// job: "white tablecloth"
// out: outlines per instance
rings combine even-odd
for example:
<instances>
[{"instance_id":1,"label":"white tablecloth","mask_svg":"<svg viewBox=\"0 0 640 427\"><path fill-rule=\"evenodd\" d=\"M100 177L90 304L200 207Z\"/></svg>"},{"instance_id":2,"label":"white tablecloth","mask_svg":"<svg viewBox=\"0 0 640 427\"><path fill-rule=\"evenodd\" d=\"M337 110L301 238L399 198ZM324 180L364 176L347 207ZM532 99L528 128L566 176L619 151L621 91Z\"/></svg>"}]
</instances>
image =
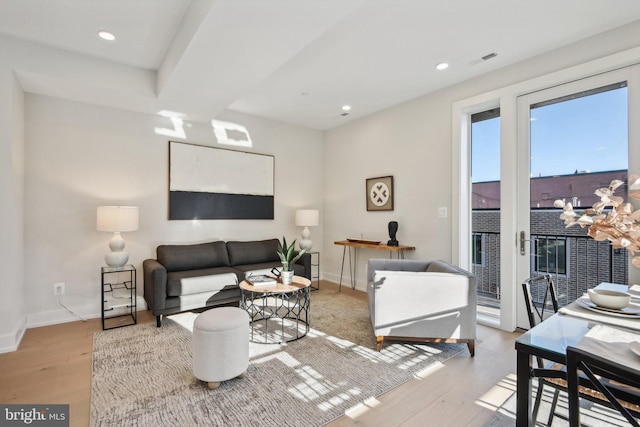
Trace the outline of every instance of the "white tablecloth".
<instances>
[{"instance_id":1,"label":"white tablecloth","mask_svg":"<svg viewBox=\"0 0 640 427\"><path fill-rule=\"evenodd\" d=\"M629 347L629 343L635 341L640 341L640 334L600 324L592 327L576 346L578 348L603 357L633 369L640 370L640 357L631 351Z\"/></svg>"}]
</instances>

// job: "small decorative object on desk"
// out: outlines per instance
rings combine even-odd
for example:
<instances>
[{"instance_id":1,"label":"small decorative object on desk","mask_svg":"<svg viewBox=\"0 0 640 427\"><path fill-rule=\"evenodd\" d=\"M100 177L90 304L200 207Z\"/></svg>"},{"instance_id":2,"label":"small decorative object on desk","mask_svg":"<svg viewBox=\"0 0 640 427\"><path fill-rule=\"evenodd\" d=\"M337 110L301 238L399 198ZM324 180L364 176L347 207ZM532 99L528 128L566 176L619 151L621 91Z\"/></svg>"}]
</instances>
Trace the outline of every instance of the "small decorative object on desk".
<instances>
[{"instance_id":1,"label":"small decorative object on desk","mask_svg":"<svg viewBox=\"0 0 640 427\"><path fill-rule=\"evenodd\" d=\"M567 227L579 224L582 228L589 227L588 234L597 241L609 240L615 249L626 249L632 257L632 263L635 267L640 268L640 210L634 210L633 205L624 202L622 197L614 195L615 190L625 182L618 180L612 180L608 188L601 188L595 191L596 195L600 196L601 201L594 204L591 209L586 209L581 216L574 211L572 204L566 203L562 200L556 200L553 205L558 208L563 208L564 212L559 217L564 220ZM640 190L640 175L630 175L628 186L629 191ZM630 193L629 197L640 199L640 192ZM607 213L603 213L604 209L609 207L612 209Z\"/></svg>"},{"instance_id":2,"label":"small decorative object on desk","mask_svg":"<svg viewBox=\"0 0 640 427\"><path fill-rule=\"evenodd\" d=\"M375 245L379 245L381 242L382 241L369 240L361 238L347 238L347 241L354 243L358 243Z\"/></svg>"},{"instance_id":3,"label":"small decorative object on desk","mask_svg":"<svg viewBox=\"0 0 640 427\"><path fill-rule=\"evenodd\" d=\"M306 249L302 249L296 255L295 246L296 241L294 240L291 245L287 245L286 239L283 235L282 243L278 242L278 249L277 253L282 263L283 267L280 278L281 278L283 284L287 285L292 283L293 275L293 264L305 253Z\"/></svg>"},{"instance_id":4,"label":"small decorative object on desk","mask_svg":"<svg viewBox=\"0 0 640 427\"><path fill-rule=\"evenodd\" d=\"M275 278L265 275L257 275L253 276L248 276L245 280L255 287L268 286L274 285L277 284L277 280Z\"/></svg>"},{"instance_id":5,"label":"small decorative object on desk","mask_svg":"<svg viewBox=\"0 0 640 427\"><path fill-rule=\"evenodd\" d=\"M396 235L398 228L398 222L396 221L390 221L388 224L388 228L390 240L387 243L388 246L398 246L399 244L398 240L396 239Z\"/></svg>"}]
</instances>

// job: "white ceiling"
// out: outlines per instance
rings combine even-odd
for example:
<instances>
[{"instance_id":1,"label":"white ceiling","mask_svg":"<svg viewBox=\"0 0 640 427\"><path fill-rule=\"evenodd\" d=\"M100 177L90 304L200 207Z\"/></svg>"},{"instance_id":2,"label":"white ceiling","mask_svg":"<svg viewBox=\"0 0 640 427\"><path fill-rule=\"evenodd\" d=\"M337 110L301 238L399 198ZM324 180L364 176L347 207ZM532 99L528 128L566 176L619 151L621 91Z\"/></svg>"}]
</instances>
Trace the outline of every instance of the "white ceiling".
<instances>
[{"instance_id":1,"label":"white ceiling","mask_svg":"<svg viewBox=\"0 0 640 427\"><path fill-rule=\"evenodd\" d=\"M43 67L18 73L26 91L68 97L83 101L151 112L166 110L178 112L192 120L207 121L227 109L317 129L326 129L450 85L640 19L640 0L393 0L0 0L0 34L31 42L22 45L40 50L43 44L60 57L72 55L77 64L65 79L65 73ZM140 80L123 81L121 93L104 93L105 80L124 78L109 71L105 61L119 66L118 73L139 72ZM117 41L102 42L96 35L101 28L115 33ZM443 60L451 64L447 71L437 72L433 66ZM99 79L87 64L98 64L103 75ZM341 116L343 103L353 106L349 116ZM493 51L499 55L487 62L479 59Z\"/></svg>"}]
</instances>

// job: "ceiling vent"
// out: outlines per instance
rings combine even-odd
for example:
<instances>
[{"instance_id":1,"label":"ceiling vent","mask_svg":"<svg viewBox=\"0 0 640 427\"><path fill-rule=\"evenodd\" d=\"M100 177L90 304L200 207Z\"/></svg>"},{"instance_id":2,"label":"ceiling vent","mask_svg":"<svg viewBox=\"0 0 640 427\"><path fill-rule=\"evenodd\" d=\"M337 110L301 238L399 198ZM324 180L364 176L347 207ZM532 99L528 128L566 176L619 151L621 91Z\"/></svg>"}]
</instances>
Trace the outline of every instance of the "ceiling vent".
<instances>
[{"instance_id":1,"label":"ceiling vent","mask_svg":"<svg viewBox=\"0 0 640 427\"><path fill-rule=\"evenodd\" d=\"M471 62L470 65L475 65L489 60L494 58L498 55L496 52L492 52L490 53L485 55L478 59Z\"/></svg>"},{"instance_id":2,"label":"ceiling vent","mask_svg":"<svg viewBox=\"0 0 640 427\"><path fill-rule=\"evenodd\" d=\"M482 60L485 61L486 61L493 58L497 56L497 53L493 52L481 57Z\"/></svg>"}]
</instances>

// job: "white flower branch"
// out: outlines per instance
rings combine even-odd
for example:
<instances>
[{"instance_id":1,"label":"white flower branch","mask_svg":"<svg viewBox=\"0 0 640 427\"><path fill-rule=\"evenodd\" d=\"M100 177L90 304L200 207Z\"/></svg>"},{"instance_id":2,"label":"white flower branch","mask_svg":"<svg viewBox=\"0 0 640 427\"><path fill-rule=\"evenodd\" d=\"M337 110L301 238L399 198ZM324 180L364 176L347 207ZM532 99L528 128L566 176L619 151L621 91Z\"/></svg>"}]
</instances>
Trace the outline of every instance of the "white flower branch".
<instances>
[{"instance_id":1,"label":"white flower branch","mask_svg":"<svg viewBox=\"0 0 640 427\"><path fill-rule=\"evenodd\" d=\"M640 209L636 211L631 203L625 202L623 198L614 195L615 190L625 182L618 180L612 180L608 188L600 188L594 192L600 197L600 201L595 203L590 209L586 209L582 215L575 212L570 202L566 204L561 200L556 200L553 205L558 208L563 208L563 213L559 216L565 223L566 227L577 225L583 228L588 227L588 235L598 241L609 240L614 248L626 249L632 257L632 263L635 267L640 268ZM640 190L640 176L632 175L629 180L629 197L640 200L640 192L630 192ZM606 213L602 213L608 207L612 209Z\"/></svg>"}]
</instances>

